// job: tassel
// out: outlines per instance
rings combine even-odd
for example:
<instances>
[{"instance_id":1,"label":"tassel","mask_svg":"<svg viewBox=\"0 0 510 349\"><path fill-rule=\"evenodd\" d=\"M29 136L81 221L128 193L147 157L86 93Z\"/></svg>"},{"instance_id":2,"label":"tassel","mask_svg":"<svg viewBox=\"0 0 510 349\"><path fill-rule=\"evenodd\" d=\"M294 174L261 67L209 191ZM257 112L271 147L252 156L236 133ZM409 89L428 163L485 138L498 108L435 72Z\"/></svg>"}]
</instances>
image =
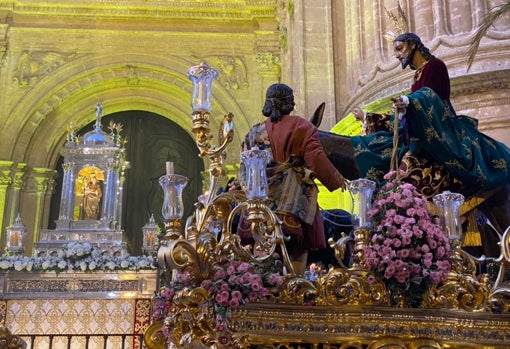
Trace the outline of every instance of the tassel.
<instances>
[{"instance_id":1,"label":"tassel","mask_svg":"<svg viewBox=\"0 0 510 349\"><path fill-rule=\"evenodd\" d=\"M482 246L481 235L478 229L478 226L476 220L476 210L472 210L467 214L468 224L463 243L463 246L468 246L473 247Z\"/></svg>"}]
</instances>

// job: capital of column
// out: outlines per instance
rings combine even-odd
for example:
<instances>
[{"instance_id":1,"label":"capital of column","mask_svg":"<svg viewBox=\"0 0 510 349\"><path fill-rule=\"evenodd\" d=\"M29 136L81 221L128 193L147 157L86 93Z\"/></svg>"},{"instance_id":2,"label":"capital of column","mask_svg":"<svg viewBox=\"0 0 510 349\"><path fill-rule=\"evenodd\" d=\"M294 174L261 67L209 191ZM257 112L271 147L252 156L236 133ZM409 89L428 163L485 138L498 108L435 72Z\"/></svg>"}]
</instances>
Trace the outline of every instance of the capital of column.
<instances>
[{"instance_id":1,"label":"capital of column","mask_svg":"<svg viewBox=\"0 0 510 349\"><path fill-rule=\"evenodd\" d=\"M62 166L63 171L66 172L71 171L75 166L75 162L65 162L67 163L63 163Z\"/></svg>"},{"instance_id":2,"label":"capital of column","mask_svg":"<svg viewBox=\"0 0 510 349\"><path fill-rule=\"evenodd\" d=\"M24 185L25 175L26 177L27 164L25 163L19 163L12 167L13 174L12 172L12 180L13 188L18 191L22 189Z\"/></svg>"},{"instance_id":3,"label":"capital of column","mask_svg":"<svg viewBox=\"0 0 510 349\"><path fill-rule=\"evenodd\" d=\"M7 186L11 184L12 182L12 177L11 177L13 161L6 161L0 160L0 186Z\"/></svg>"},{"instance_id":4,"label":"capital of column","mask_svg":"<svg viewBox=\"0 0 510 349\"><path fill-rule=\"evenodd\" d=\"M38 194L47 192L48 189L51 189L57 174L55 170L51 169L43 168L32 168L33 190L35 190Z\"/></svg>"}]
</instances>

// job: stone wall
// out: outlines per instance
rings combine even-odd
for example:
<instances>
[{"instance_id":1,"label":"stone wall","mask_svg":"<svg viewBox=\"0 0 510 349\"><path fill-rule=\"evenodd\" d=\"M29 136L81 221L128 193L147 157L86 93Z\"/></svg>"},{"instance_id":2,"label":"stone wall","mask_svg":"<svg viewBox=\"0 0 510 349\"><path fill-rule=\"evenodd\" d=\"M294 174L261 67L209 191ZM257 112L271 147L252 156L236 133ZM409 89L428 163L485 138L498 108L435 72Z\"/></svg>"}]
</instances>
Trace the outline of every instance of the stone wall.
<instances>
[{"instance_id":1,"label":"stone wall","mask_svg":"<svg viewBox=\"0 0 510 349\"><path fill-rule=\"evenodd\" d=\"M433 0L423 1L401 0L400 5L407 17L408 30L419 35L424 43L434 55L444 60L449 70L452 86L452 102L458 113L466 114L479 119L479 129L510 146L510 137L503 129L510 119L508 111L510 92L509 88L510 72L510 14L503 16L490 28L480 46L472 67L468 69L467 62L468 52L472 39L483 17L494 7L506 2L502 0L469 1L461 0ZM382 35L394 29L386 14L386 8L398 16L397 1L347 1L333 3L333 17L336 22L333 31L334 35L335 59L336 110L337 120L345 116L354 105L376 104L373 108L381 110L389 110L388 96L403 93L409 90L413 73L409 69L402 71L399 63L394 57L391 42L384 39ZM374 103L386 99L387 103Z\"/></svg>"}]
</instances>

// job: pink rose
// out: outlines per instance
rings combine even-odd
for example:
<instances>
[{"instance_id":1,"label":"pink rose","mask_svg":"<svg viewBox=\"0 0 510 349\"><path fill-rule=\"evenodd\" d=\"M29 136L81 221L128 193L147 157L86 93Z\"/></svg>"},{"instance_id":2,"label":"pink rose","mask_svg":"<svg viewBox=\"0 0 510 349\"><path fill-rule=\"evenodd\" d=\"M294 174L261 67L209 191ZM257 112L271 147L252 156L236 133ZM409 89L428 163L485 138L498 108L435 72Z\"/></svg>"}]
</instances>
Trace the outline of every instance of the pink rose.
<instances>
[{"instance_id":1,"label":"pink rose","mask_svg":"<svg viewBox=\"0 0 510 349\"><path fill-rule=\"evenodd\" d=\"M250 269L250 264L245 262L243 262L238 266L237 270L240 272L245 272Z\"/></svg>"},{"instance_id":2,"label":"pink rose","mask_svg":"<svg viewBox=\"0 0 510 349\"><path fill-rule=\"evenodd\" d=\"M242 299L242 293L238 290L233 290L230 295L232 300L233 299L239 300Z\"/></svg>"},{"instance_id":3,"label":"pink rose","mask_svg":"<svg viewBox=\"0 0 510 349\"><path fill-rule=\"evenodd\" d=\"M228 303L229 306L233 308L238 307L240 304L239 299L236 299L232 298Z\"/></svg>"},{"instance_id":4,"label":"pink rose","mask_svg":"<svg viewBox=\"0 0 510 349\"><path fill-rule=\"evenodd\" d=\"M221 268L217 270L214 276L214 278L215 280L224 279L226 276L225 270L222 268Z\"/></svg>"}]
</instances>

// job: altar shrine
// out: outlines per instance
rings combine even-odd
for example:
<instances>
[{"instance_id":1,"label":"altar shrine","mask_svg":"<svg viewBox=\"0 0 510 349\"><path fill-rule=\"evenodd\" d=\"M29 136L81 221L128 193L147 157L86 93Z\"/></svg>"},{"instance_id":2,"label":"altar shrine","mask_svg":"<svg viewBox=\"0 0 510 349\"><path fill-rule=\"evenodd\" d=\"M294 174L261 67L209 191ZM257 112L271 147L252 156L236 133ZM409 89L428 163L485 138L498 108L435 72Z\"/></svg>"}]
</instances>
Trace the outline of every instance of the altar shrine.
<instances>
[{"instance_id":1,"label":"altar shrine","mask_svg":"<svg viewBox=\"0 0 510 349\"><path fill-rule=\"evenodd\" d=\"M122 125L113 123L108 126L110 133L106 133L101 122L102 112L102 105L98 104L96 108L96 121L94 129L81 136L77 135L72 125L69 126L67 142L61 150L64 161L63 165L64 171L63 186L61 196L59 218L56 223L56 229L52 230L47 229L41 230L40 239L35 245L36 255L50 254L70 241L86 241L99 245L104 252L115 254L126 254L126 247L119 224L122 213L122 199L125 170L128 165L123 144L124 140L121 135Z\"/></svg>"}]
</instances>

